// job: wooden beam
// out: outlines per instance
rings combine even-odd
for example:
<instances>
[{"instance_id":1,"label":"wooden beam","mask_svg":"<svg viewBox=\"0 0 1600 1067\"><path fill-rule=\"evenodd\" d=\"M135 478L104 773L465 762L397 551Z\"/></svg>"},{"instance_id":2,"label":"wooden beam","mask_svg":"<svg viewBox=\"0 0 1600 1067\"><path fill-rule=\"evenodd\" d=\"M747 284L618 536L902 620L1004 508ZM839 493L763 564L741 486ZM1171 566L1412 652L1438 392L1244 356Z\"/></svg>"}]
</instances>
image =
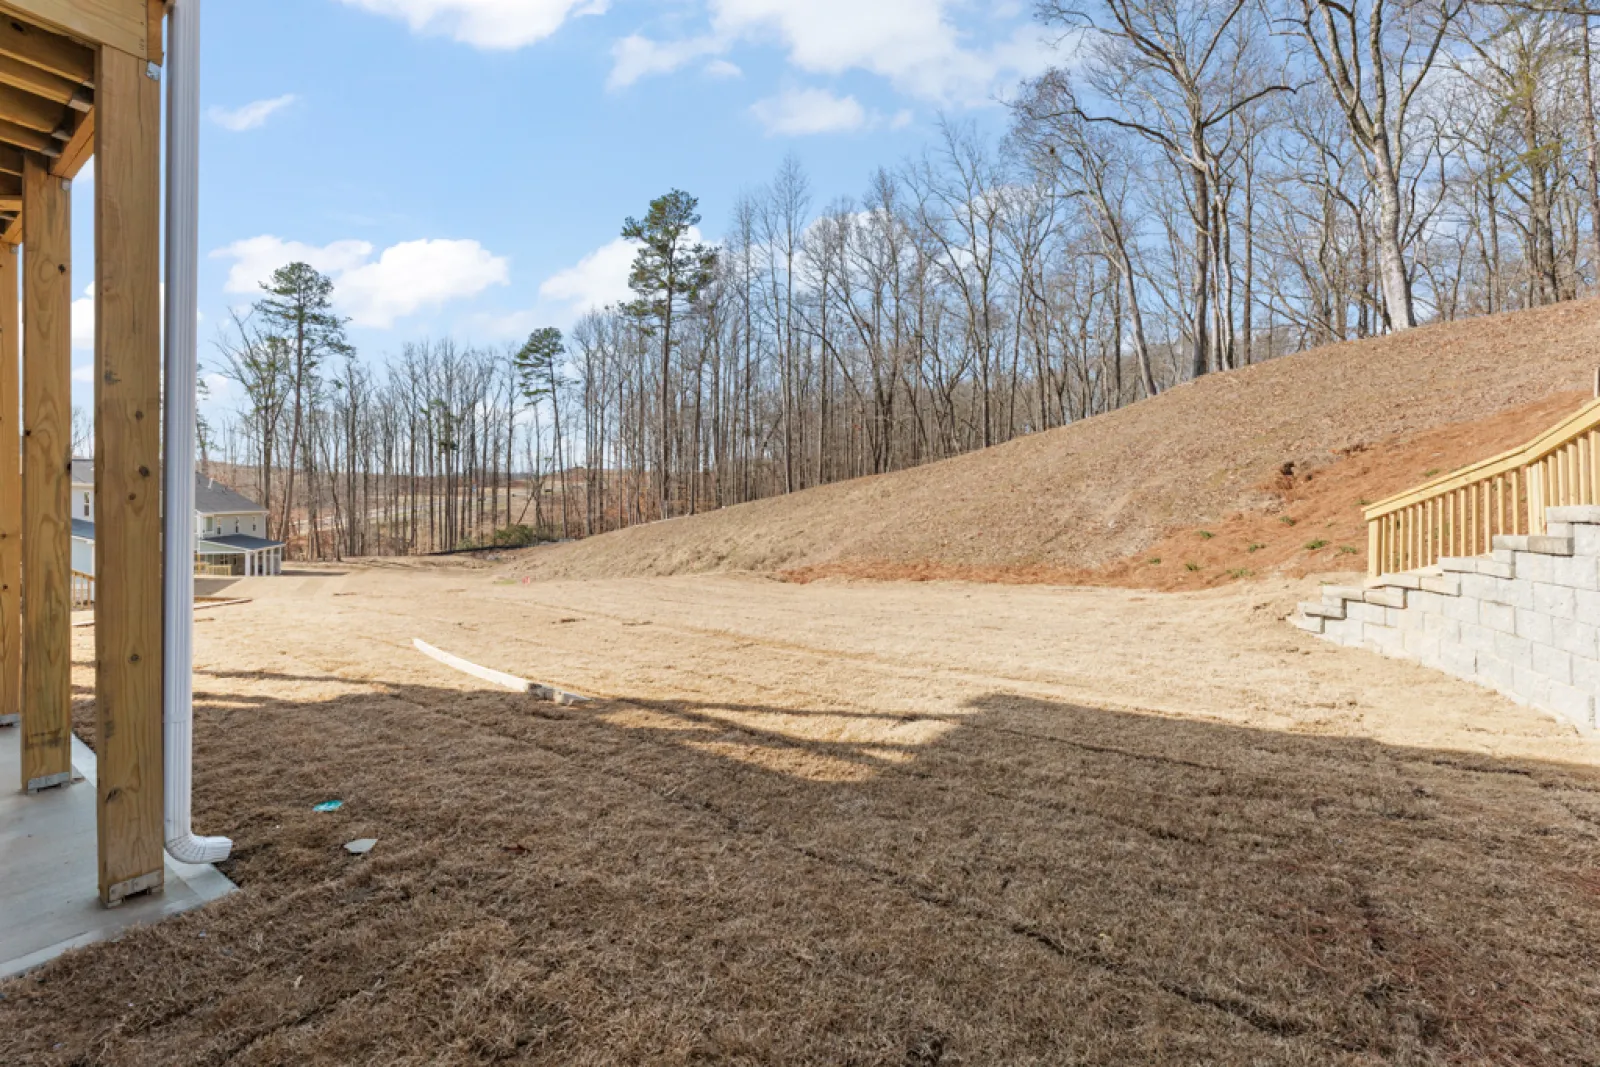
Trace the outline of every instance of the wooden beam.
<instances>
[{"instance_id":1,"label":"wooden beam","mask_svg":"<svg viewBox=\"0 0 1600 1067\"><path fill-rule=\"evenodd\" d=\"M70 532L71 368L71 259L70 192L42 164L30 156L24 175L26 206L24 213L24 323L22 520L29 537L23 559L23 785L30 791L70 782L71 759Z\"/></svg>"},{"instance_id":2,"label":"wooden beam","mask_svg":"<svg viewBox=\"0 0 1600 1067\"><path fill-rule=\"evenodd\" d=\"M78 42L14 17L8 17L7 9L17 5L0 3L0 54L25 62L78 84L92 84L94 80L94 51Z\"/></svg>"},{"instance_id":3,"label":"wooden beam","mask_svg":"<svg viewBox=\"0 0 1600 1067\"><path fill-rule=\"evenodd\" d=\"M56 157L62 153L63 143L52 136L50 132L25 128L14 123L0 119L0 143L8 144L16 148Z\"/></svg>"},{"instance_id":4,"label":"wooden beam","mask_svg":"<svg viewBox=\"0 0 1600 1067\"><path fill-rule=\"evenodd\" d=\"M68 113L65 106L7 84L0 80L0 118L24 127L48 133L61 126Z\"/></svg>"},{"instance_id":5,"label":"wooden beam","mask_svg":"<svg viewBox=\"0 0 1600 1067\"><path fill-rule=\"evenodd\" d=\"M19 259L16 246L0 247L0 720L20 724L21 709L22 627L21 604L23 535L22 509L21 439L20 352L18 292Z\"/></svg>"},{"instance_id":6,"label":"wooden beam","mask_svg":"<svg viewBox=\"0 0 1600 1067\"><path fill-rule=\"evenodd\" d=\"M168 0L147 0L147 49L146 56L149 61L161 65L164 61L164 22L168 7Z\"/></svg>"},{"instance_id":7,"label":"wooden beam","mask_svg":"<svg viewBox=\"0 0 1600 1067\"><path fill-rule=\"evenodd\" d=\"M145 59L104 47L99 54L95 144L96 340L95 352L96 554L96 682L100 895L105 905L163 885L163 604L161 520L160 158L160 83L147 75Z\"/></svg>"},{"instance_id":8,"label":"wooden beam","mask_svg":"<svg viewBox=\"0 0 1600 1067\"><path fill-rule=\"evenodd\" d=\"M0 173L17 176L19 180L23 172L23 154L21 150L6 146L0 146Z\"/></svg>"},{"instance_id":9,"label":"wooden beam","mask_svg":"<svg viewBox=\"0 0 1600 1067\"><path fill-rule=\"evenodd\" d=\"M95 113L91 111L76 116L72 138L60 146L60 153L53 164L52 171L57 176L69 179L74 178L93 155L95 140Z\"/></svg>"},{"instance_id":10,"label":"wooden beam","mask_svg":"<svg viewBox=\"0 0 1600 1067\"><path fill-rule=\"evenodd\" d=\"M0 55L0 84L9 85L60 104L68 104L81 92L88 92L79 84L30 64L5 55Z\"/></svg>"},{"instance_id":11,"label":"wooden beam","mask_svg":"<svg viewBox=\"0 0 1600 1067\"><path fill-rule=\"evenodd\" d=\"M0 9L8 9L29 21L55 29L92 45L102 45L123 51L141 59L149 59L149 12L146 0L5 0Z\"/></svg>"}]
</instances>

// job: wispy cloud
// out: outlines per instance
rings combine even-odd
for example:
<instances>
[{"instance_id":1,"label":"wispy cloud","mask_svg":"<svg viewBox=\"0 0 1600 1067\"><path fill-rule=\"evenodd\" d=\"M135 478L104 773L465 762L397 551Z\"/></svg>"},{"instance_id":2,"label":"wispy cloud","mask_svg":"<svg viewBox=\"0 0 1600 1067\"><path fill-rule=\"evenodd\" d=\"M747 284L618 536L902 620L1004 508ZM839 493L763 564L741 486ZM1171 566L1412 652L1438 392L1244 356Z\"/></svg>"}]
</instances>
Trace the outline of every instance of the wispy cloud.
<instances>
[{"instance_id":1,"label":"wispy cloud","mask_svg":"<svg viewBox=\"0 0 1600 1067\"><path fill-rule=\"evenodd\" d=\"M445 35L463 43L487 50L513 50L530 45L555 33L568 18L602 14L609 8L609 0L343 0L347 4L378 14L401 19L415 32Z\"/></svg>"},{"instance_id":2,"label":"wispy cloud","mask_svg":"<svg viewBox=\"0 0 1600 1067\"><path fill-rule=\"evenodd\" d=\"M209 111L210 119L221 127L234 132L243 132L261 127L275 114L297 102L298 97L291 93L269 99L258 100L233 109L214 106Z\"/></svg>"},{"instance_id":3,"label":"wispy cloud","mask_svg":"<svg viewBox=\"0 0 1600 1067\"><path fill-rule=\"evenodd\" d=\"M224 289L228 292L255 296L277 268L301 260L333 278L335 306L357 325L383 329L416 312L474 296L491 287L509 283L509 259L495 255L474 240L425 239L398 243L377 254L369 242L348 239L320 246L264 235L233 243L212 253L214 258L234 260Z\"/></svg>"},{"instance_id":4,"label":"wispy cloud","mask_svg":"<svg viewBox=\"0 0 1600 1067\"><path fill-rule=\"evenodd\" d=\"M623 38L613 47L612 89L623 88L647 76L673 72L699 60L725 55L741 44L778 43L792 67L807 74L833 76L859 71L881 76L904 94L945 105L976 106L990 102L998 88L1044 69L1053 56L1046 36L1038 26L1017 27L1010 35L979 44L957 24L957 13L974 5L957 0L706 0L707 23L701 32L674 39L656 40L639 35Z\"/></svg>"},{"instance_id":5,"label":"wispy cloud","mask_svg":"<svg viewBox=\"0 0 1600 1067\"><path fill-rule=\"evenodd\" d=\"M873 121L865 107L853 96L837 96L825 90L812 88L783 91L777 96L760 100L750 107L750 111L766 128L769 135L800 136L861 130Z\"/></svg>"}]
</instances>

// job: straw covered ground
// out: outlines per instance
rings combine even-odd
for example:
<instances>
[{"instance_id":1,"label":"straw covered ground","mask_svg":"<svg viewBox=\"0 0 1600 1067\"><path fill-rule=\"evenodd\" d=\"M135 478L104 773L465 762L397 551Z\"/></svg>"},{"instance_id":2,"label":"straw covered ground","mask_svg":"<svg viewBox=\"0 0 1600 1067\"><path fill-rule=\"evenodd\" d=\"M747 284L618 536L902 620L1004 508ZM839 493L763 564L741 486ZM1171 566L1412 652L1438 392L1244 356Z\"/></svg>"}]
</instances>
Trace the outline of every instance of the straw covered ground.
<instances>
[{"instance_id":1,"label":"straw covered ground","mask_svg":"<svg viewBox=\"0 0 1600 1067\"><path fill-rule=\"evenodd\" d=\"M1355 549L1350 569L1359 569L1366 549L1364 536L1348 537L1360 497L1374 500L1420 483L1426 470L1447 470L1523 442L1572 411L1591 393L1600 329L1600 299L1436 325L1392 336L1332 345L1192 382L1114 412L923 467L854 480L528 553L519 565L537 577L594 578L739 571L889 578L967 578L986 581L1051 581L1108 568L1116 584L1171 588L1214 582L1229 570L1290 573L1330 567L1341 544ZM1338 469L1339 511L1317 515L1317 527L1284 531L1277 523L1310 488L1305 477ZM1216 544L1196 543L1198 528L1219 534Z\"/></svg>"},{"instance_id":2,"label":"straw covered ground","mask_svg":"<svg viewBox=\"0 0 1600 1067\"><path fill-rule=\"evenodd\" d=\"M490 565L366 568L240 583L252 603L205 612L199 625L198 828L235 837L237 894L202 911L71 955L0 989L0 1063L53 1064L1217 1064L1591 1064L1599 1062L1600 752L1553 722L1431 672L1305 639L1280 621L1304 587L1287 580L1179 594L957 584L783 583L749 576L536 583ZM492 690L413 651L415 636L484 664L603 698L567 709ZM356 859L340 845L370 835L377 849ZM343 811L320 816L311 805L336 797ZM89 630L76 649L87 685Z\"/></svg>"}]
</instances>

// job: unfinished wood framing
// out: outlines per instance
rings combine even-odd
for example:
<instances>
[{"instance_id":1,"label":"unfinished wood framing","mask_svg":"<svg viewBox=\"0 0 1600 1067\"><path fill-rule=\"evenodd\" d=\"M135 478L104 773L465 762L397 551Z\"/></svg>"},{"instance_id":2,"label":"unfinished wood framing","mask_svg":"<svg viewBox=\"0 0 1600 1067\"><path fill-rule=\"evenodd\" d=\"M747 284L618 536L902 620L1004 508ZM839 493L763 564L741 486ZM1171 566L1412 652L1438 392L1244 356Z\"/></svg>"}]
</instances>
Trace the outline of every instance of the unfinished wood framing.
<instances>
[{"instance_id":1,"label":"unfinished wood framing","mask_svg":"<svg viewBox=\"0 0 1600 1067\"><path fill-rule=\"evenodd\" d=\"M22 667L23 783L30 791L70 782L71 760L70 533L71 387L71 258L70 195L62 180L51 175L42 160L28 159L24 176L24 319L22 523L29 536L23 566L23 663Z\"/></svg>"},{"instance_id":2,"label":"unfinished wood framing","mask_svg":"<svg viewBox=\"0 0 1600 1067\"><path fill-rule=\"evenodd\" d=\"M20 359L18 271L20 266L17 245L0 245L0 723L20 724L21 704L22 633L21 601L22 553L20 382ZM4 448L14 449L7 458Z\"/></svg>"},{"instance_id":3,"label":"unfinished wood framing","mask_svg":"<svg viewBox=\"0 0 1600 1067\"><path fill-rule=\"evenodd\" d=\"M96 221L96 498L100 503L95 546L97 587L96 698L98 728L100 888L106 904L160 885L163 868L162 660L163 622L160 399L162 367L159 274L160 176L160 87L137 56L102 47L97 79L95 215Z\"/></svg>"},{"instance_id":4,"label":"unfinished wood framing","mask_svg":"<svg viewBox=\"0 0 1600 1067\"><path fill-rule=\"evenodd\" d=\"M0 8L9 9L40 26L49 26L78 38L103 44L142 59L154 58L149 55L150 11L148 0L6 0Z\"/></svg>"}]
</instances>

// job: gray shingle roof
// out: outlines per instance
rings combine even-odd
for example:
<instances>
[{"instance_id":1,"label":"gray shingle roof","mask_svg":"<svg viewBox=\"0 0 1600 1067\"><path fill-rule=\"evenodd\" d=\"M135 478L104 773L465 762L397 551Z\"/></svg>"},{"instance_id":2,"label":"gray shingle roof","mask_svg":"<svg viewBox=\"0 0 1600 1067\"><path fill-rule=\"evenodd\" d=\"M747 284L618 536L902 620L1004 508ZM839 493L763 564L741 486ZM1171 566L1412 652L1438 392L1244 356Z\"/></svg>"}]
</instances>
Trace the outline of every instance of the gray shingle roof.
<instances>
[{"instance_id":1,"label":"gray shingle roof","mask_svg":"<svg viewBox=\"0 0 1600 1067\"><path fill-rule=\"evenodd\" d=\"M263 507L224 484L196 473L196 488L195 509L198 514L209 515L228 513L266 513Z\"/></svg>"},{"instance_id":2,"label":"gray shingle roof","mask_svg":"<svg viewBox=\"0 0 1600 1067\"><path fill-rule=\"evenodd\" d=\"M265 513L266 509L224 484L197 472L195 507L197 514L204 515L246 513ZM94 479L93 459L81 458L72 458L72 482L76 485L92 486Z\"/></svg>"}]
</instances>

